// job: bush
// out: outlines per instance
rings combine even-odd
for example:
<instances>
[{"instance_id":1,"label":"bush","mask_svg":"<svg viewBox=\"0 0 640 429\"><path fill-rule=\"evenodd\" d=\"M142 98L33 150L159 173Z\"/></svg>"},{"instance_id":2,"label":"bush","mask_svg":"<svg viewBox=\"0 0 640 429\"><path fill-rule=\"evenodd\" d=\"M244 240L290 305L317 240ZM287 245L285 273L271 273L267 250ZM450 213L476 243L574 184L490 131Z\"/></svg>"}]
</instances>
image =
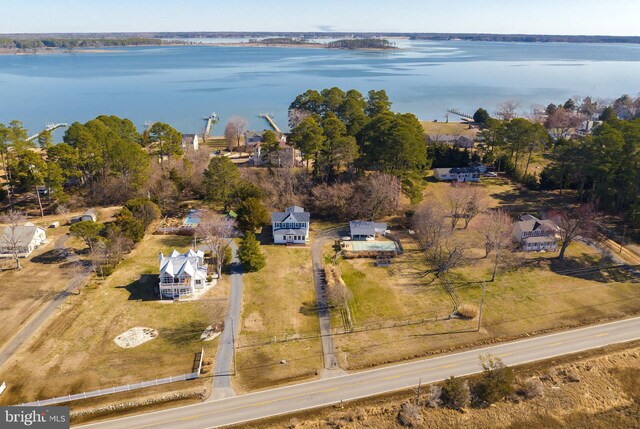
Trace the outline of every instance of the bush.
<instances>
[{"instance_id":1,"label":"bush","mask_svg":"<svg viewBox=\"0 0 640 429\"><path fill-rule=\"evenodd\" d=\"M543 396L544 392L544 386L541 380L537 377L531 377L526 379L521 387L520 392L525 398L530 399L537 397Z\"/></svg>"},{"instance_id":2,"label":"bush","mask_svg":"<svg viewBox=\"0 0 640 429\"><path fill-rule=\"evenodd\" d=\"M506 366L501 359L489 355L479 357L483 368L482 378L474 387L474 398L480 403L492 404L501 400L514 391L513 385L515 380L515 375L512 369Z\"/></svg>"},{"instance_id":3,"label":"bush","mask_svg":"<svg viewBox=\"0 0 640 429\"><path fill-rule=\"evenodd\" d=\"M136 198L130 200L125 203L124 207L131 213L133 217L140 220L146 229L152 221L160 218L161 214L160 208L152 201L146 198Z\"/></svg>"},{"instance_id":4,"label":"bush","mask_svg":"<svg viewBox=\"0 0 640 429\"><path fill-rule=\"evenodd\" d=\"M442 388L437 385L430 385L429 392L426 401L426 406L432 408L439 408L442 404L441 396L442 394Z\"/></svg>"},{"instance_id":5,"label":"bush","mask_svg":"<svg viewBox=\"0 0 640 429\"><path fill-rule=\"evenodd\" d=\"M401 425L408 427L415 427L420 426L423 422L423 418L418 407L410 402L406 402L401 405L400 410L398 414L398 420Z\"/></svg>"},{"instance_id":6,"label":"bush","mask_svg":"<svg viewBox=\"0 0 640 429\"><path fill-rule=\"evenodd\" d=\"M462 304L464 305L460 305L456 311L456 314L461 317L465 319L472 319L476 318L479 314L479 310L478 309L475 305L467 304Z\"/></svg>"},{"instance_id":7,"label":"bush","mask_svg":"<svg viewBox=\"0 0 640 429\"><path fill-rule=\"evenodd\" d=\"M468 405L470 397L470 390L467 381L452 376L444 382L442 386L440 398L444 407L454 409L460 409L464 408Z\"/></svg>"}]
</instances>

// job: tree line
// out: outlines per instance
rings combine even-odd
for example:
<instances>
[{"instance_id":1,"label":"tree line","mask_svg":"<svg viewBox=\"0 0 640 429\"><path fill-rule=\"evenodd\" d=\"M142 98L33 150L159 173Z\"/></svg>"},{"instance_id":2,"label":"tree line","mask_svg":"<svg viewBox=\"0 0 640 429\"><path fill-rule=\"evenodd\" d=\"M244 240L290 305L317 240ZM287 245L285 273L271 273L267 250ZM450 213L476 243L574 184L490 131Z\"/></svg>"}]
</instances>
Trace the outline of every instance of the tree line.
<instances>
[{"instance_id":1,"label":"tree line","mask_svg":"<svg viewBox=\"0 0 640 429\"><path fill-rule=\"evenodd\" d=\"M115 38L111 39L97 38L25 38L21 39L13 38L0 38L0 48L17 49L23 49L28 50L48 48L62 48L66 49L81 48L118 47L131 46L137 46L160 45L164 42L160 39L139 37L129 37L127 38Z\"/></svg>"}]
</instances>

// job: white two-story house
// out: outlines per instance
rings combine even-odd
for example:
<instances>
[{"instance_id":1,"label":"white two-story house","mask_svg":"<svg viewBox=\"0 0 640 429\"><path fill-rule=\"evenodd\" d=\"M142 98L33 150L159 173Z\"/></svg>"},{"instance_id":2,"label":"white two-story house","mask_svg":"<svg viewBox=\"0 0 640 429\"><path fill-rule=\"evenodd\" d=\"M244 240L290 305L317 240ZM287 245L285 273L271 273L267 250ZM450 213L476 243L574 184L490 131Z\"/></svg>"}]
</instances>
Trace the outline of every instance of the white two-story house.
<instances>
[{"instance_id":1,"label":"white two-story house","mask_svg":"<svg viewBox=\"0 0 640 429\"><path fill-rule=\"evenodd\" d=\"M292 206L287 208L284 212L276 212L272 213L272 223L274 244L306 244L309 239L309 231L310 213L304 211L303 207Z\"/></svg>"},{"instance_id":2,"label":"white two-story house","mask_svg":"<svg viewBox=\"0 0 640 429\"><path fill-rule=\"evenodd\" d=\"M559 227L556 223L549 219L541 220L531 215L526 214L522 216L520 221L514 223L513 230L513 234L514 238L520 245L521 250L526 252L535 251L556 251L558 247L558 240L557 236L559 231Z\"/></svg>"},{"instance_id":3,"label":"white two-story house","mask_svg":"<svg viewBox=\"0 0 640 429\"><path fill-rule=\"evenodd\" d=\"M176 299L188 295L195 298L206 291L210 287L216 284L217 273L208 276L208 267L204 260L204 252L191 250L184 254L174 250L170 255L164 256L161 252L159 255L160 271L159 278L159 291L160 299ZM207 281L208 277L211 281Z\"/></svg>"}]
</instances>

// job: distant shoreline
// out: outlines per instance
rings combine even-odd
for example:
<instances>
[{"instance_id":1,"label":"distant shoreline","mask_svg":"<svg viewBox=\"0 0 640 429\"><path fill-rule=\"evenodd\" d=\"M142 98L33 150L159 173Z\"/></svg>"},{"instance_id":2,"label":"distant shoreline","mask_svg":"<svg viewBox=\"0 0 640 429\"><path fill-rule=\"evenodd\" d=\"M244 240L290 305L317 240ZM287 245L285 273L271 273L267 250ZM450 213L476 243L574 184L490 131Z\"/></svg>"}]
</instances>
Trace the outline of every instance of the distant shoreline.
<instances>
[{"instance_id":1,"label":"distant shoreline","mask_svg":"<svg viewBox=\"0 0 640 429\"><path fill-rule=\"evenodd\" d=\"M212 42L210 43L205 42L201 43L159 43L155 45L131 45L114 47L110 49L106 48L76 48L70 51L65 48L40 48L35 51L29 49L7 48L0 48L0 56L15 55L45 55L68 54L83 54L90 53L94 54L119 52L124 48L147 47L168 47L172 46L191 47L209 46L210 47L230 47L253 48L292 48L315 49L338 50L365 51L397 51L402 49L400 48L387 49L381 48L359 48L355 49L339 48L330 48L323 44L319 43L297 44L273 44L254 42L238 42L230 43Z\"/></svg>"}]
</instances>

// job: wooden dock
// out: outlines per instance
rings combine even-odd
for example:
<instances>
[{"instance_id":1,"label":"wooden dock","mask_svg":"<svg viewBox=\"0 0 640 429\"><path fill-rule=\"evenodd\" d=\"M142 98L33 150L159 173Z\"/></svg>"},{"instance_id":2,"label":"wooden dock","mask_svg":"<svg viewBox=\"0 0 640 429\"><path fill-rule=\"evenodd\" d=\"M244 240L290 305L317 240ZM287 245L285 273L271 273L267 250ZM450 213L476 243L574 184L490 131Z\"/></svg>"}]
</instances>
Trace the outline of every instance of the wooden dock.
<instances>
[{"instance_id":1,"label":"wooden dock","mask_svg":"<svg viewBox=\"0 0 640 429\"><path fill-rule=\"evenodd\" d=\"M45 129L41 132L27 138L27 141L32 141L38 138L38 137L42 132L49 131L49 132L59 128L69 127L67 123L49 123L51 124L47 124Z\"/></svg>"},{"instance_id":2,"label":"wooden dock","mask_svg":"<svg viewBox=\"0 0 640 429\"><path fill-rule=\"evenodd\" d=\"M219 118L215 112L212 113L212 114L203 118L206 122L205 132L204 135L204 139L206 140L210 134L211 130L215 124L219 121Z\"/></svg>"},{"instance_id":3,"label":"wooden dock","mask_svg":"<svg viewBox=\"0 0 640 429\"><path fill-rule=\"evenodd\" d=\"M453 114L460 116L463 120L469 122L474 122L473 115L472 115L462 112L459 110L454 108L452 109L447 109L447 112Z\"/></svg>"},{"instance_id":4,"label":"wooden dock","mask_svg":"<svg viewBox=\"0 0 640 429\"><path fill-rule=\"evenodd\" d=\"M274 130L275 131L278 133L282 133L281 129L278 126L269 114L260 114L259 117L264 118Z\"/></svg>"}]
</instances>

